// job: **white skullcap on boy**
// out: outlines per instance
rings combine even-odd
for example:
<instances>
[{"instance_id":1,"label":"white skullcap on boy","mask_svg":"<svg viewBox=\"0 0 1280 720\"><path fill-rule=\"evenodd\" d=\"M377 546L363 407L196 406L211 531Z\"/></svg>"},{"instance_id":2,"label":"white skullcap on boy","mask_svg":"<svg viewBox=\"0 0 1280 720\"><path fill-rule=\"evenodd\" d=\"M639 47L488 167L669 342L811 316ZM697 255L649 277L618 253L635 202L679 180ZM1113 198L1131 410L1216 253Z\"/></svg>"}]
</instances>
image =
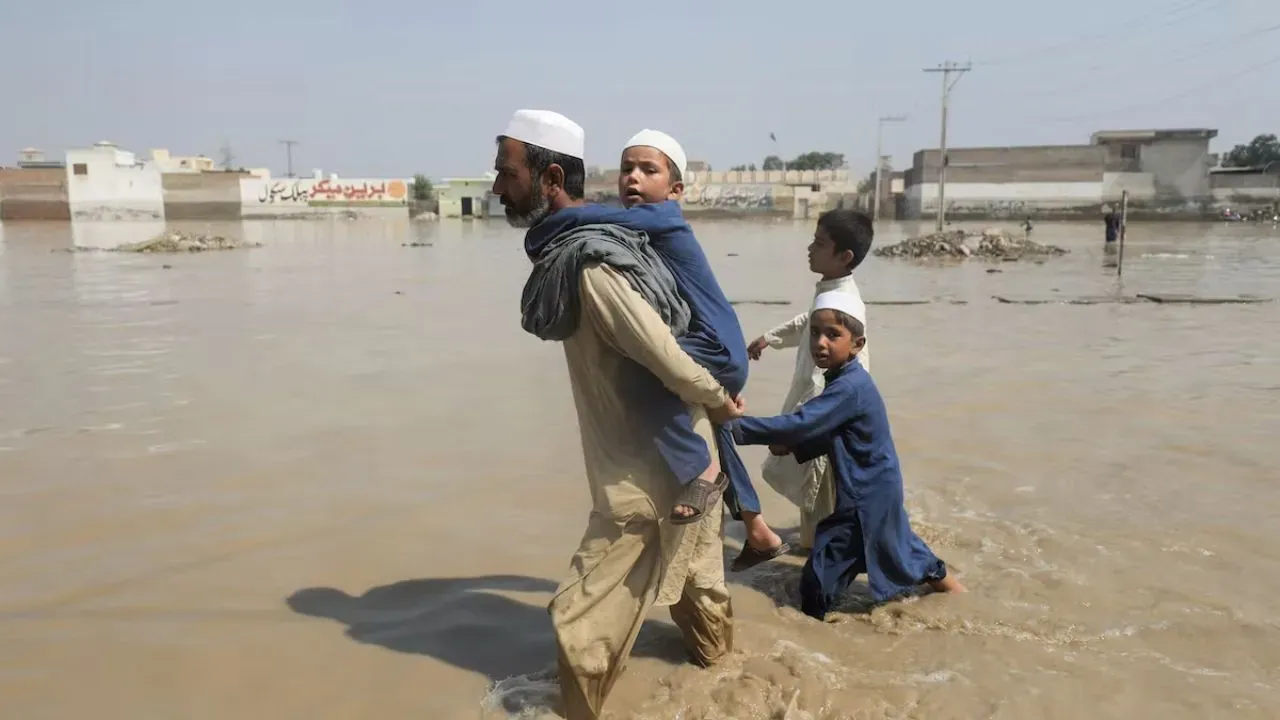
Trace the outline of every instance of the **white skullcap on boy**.
<instances>
[{"instance_id":1,"label":"white skullcap on boy","mask_svg":"<svg viewBox=\"0 0 1280 720\"><path fill-rule=\"evenodd\" d=\"M658 130L644 129L632 137L623 148L624 152L627 148L642 146L653 147L664 153L672 162L679 171L682 178L686 175L687 157L681 145L669 135Z\"/></svg>"},{"instance_id":2,"label":"white skullcap on boy","mask_svg":"<svg viewBox=\"0 0 1280 720\"><path fill-rule=\"evenodd\" d=\"M556 112L544 110L520 109L515 112L502 135L529 144L579 159L585 159L585 134L583 128L568 118Z\"/></svg>"},{"instance_id":3,"label":"white skullcap on boy","mask_svg":"<svg viewBox=\"0 0 1280 720\"><path fill-rule=\"evenodd\" d=\"M814 306L811 313L826 309L839 311L859 321L866 327L866 305L859 297L849 293L840 291L829 291L819 294L815 299Z\"/></svg>"}]
</instances>

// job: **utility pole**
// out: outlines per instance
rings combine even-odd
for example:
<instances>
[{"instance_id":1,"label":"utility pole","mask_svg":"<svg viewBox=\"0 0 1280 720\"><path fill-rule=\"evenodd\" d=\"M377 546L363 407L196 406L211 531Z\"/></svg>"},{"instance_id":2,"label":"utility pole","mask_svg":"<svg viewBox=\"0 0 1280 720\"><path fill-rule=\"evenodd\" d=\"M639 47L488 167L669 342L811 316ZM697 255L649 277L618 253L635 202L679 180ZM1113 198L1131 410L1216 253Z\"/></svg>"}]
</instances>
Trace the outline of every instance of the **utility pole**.
<instances>
[{"instance_id":1,"label":"utility pole","mask_svg":"<svg viewBox=\"0 0 1280 720\"><path fill-rule=\"evenodd\" d=\"M878 121L875 180L873 203L873 211L872 216L873 222L878 222L880 218L880 201L882 189L881 178L884 165L884 157L882 149L883 124L891 122L903 122L908 118L904 115L896 116L881 116Z\"/></svg>"},{"instance_id":2,"label":"utility pole","mask_svg":"<svg viewBox=\"0 0 1280 720\"><path fill-rule=\"evenodd\" d=\"M293 165L293 147L299 143L295 140L289 140L280 140L279 143L285 145L286 149L287 163L287 177L294 178Z\"/></svg>"},{"instance_id":3,"label":"utility pole","mask_svg":"<svg viewBox=\"0 0 1280 720\"><path fill-rule=\"evenodd\" d=\"M938 210L936 216L936 231L942 232L945 221L945 179L948 162L947 157L947 135L949 95L951 90L963 74L973 69L970 62L962 66L957 63L949 61L936 68L925 68L924 72L931 72L942 73L941 120L940 163L938 181ZM956 74L956 79L952 82L951 77L952 73Z\"/></svg>"}]
</instances>

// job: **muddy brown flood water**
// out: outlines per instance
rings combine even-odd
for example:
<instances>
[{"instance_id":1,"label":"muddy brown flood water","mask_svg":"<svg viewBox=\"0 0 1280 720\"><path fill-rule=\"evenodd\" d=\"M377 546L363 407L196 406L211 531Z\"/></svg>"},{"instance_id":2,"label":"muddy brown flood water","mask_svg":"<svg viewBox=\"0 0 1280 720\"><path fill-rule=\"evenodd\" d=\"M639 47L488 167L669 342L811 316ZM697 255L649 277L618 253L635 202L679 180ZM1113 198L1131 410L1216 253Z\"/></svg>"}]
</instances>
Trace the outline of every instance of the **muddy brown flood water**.
<instances>
[{"instance_id":1,"label":"muddy brown flood water","mask_svg":"<svg viewBox=\"0 0 1280 720\"><path fill-rule=\"evenodd\" d=\"M545 605L578 541L589 505L562 352L519 331L518 296L527 268L518 233L501 223L334 222L176 226L265 241L265 248L186 257L50 252L71 243L68 225L7 224L0 239L0 718L414 718L541 717L553 693L544 670L555 657ZM1280 718L1280 331L1280 306L999 305L990 296L1073 297L1117 292L1097 224L1039 224L1032 238L1074 251L1045 263L924 267L872 257L857 274L868 300L955 299L969 303L870 307L876 376L890 408L915 526L974 592L962 597L927 597L869 611L855 593L833 623L815 623L795 610L799 557L732 578L739 653L710 672L683 666L678 633L656 611L608 708L614 718ZM1122 290L1280 296L1280 231L1244 225L1133 225ZM799 311L812 295L803 253L811 223L702 222L695 224L730 298L791 302L738 307L749 338ZM776 413L789 381L793 355L771 351L754 366L746 398L753 413ZM769 519L793 529L798 513L761 484ZM894 242L915 227L886 225L877 242ZM728 552L737 553L739 528L731 524Z\"/></svg>"}]
</instances>

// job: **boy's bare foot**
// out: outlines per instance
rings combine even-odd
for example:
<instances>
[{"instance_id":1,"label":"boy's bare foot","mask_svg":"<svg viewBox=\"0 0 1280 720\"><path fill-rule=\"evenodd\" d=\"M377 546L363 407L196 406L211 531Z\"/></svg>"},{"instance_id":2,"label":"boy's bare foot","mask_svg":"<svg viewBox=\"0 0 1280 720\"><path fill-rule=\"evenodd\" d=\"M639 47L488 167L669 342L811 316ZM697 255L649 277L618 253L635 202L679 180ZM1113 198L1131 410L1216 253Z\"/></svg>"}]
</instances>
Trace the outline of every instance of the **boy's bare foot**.
<instances>
[{"instance_id":1,"label":"boy's bare foot","mask_svg":"<svg viewBox=\"0 0 1280 720\"><path fill-rule=\"evenodd\" d=\"M964 593L968 590L957 580L949 574L941 580L929 582L929 586L936 592L951 593Z\"/></svg>"},{"instance_id":2,"label":"boy's bare foot","mask_svg":"<svg viewBox=\"0 0 1280 720\"><path fill-rule=\"evenodd\" d=\"M747 536L743 549L731 564L731 571L740 572L760 564L785 555L790 551L790 547L772 530L758 513L742 512L742 518Z\"/></svg>"},{"instance_id":3,"label":"boy's bare foot","mask_svg":"<svg viewBox=\"0 0 1280 720\"><path fill-rule=\"evenodd\" d=\"M746 531L746 540L748 545L759 551L769 551L784 544L781 537L769 527L760 514L748 512L742 512L742 518Z\"/></svg>"}]
</instances>

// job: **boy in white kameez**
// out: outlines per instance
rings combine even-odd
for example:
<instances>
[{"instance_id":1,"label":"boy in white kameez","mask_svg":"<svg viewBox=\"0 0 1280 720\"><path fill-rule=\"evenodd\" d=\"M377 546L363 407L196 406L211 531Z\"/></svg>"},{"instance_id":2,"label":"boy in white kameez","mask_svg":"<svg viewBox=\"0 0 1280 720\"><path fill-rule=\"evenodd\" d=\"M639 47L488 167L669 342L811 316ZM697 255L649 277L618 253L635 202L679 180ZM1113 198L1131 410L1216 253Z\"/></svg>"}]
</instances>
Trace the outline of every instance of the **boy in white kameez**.
<instances>
[{"instance_id":1,"label":"boy in white kameez","mask_svg":"<svg viewBox=\"0 0 1280 720\"><path fill-rule=\"evenodd\" d=\"M871 220L866 214L844 209L825 212L819 217L813 240L808 248L809 269L823 278L816 284L815 298L825 292L841 291L862 299L852 273L864 260L870 251L874 234ZM801 511L801 546L807 549L812 547L817 524L835 510L835 496L831 477L825 456L800 464L791 455L771 456L763 463L762 476L772 488L797 505ZM766 348L797 348L793 380L781 410L782 414L792 413L802 404L820 394L825 386L823 371L816 367L808 348L810 308L794 318L772 329L750 343L748 351L750 358L757 361ZM858 355L861 365L870 373L870 354L865 346Z\"/></svg>"}]
</instances>

